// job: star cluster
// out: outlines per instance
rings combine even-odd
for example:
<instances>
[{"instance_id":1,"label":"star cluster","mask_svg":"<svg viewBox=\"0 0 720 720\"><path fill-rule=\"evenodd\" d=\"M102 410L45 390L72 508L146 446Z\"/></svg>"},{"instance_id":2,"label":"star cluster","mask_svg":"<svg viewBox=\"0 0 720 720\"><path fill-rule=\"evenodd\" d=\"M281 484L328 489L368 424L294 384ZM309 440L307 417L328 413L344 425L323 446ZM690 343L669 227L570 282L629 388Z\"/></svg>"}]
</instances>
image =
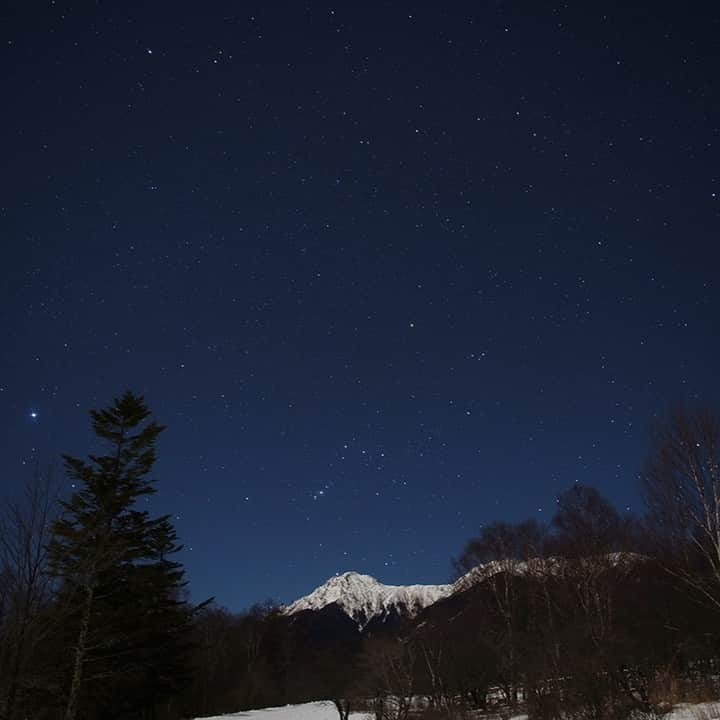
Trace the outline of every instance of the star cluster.
<instances>
[{"instance_id":1,"label":"star cluster","mask_svg":"<svg viewBox=\"0 0 720 720\"><path fill-rule=\"evenodd\" d=\"M143 393L166 430L159 449L157 510L174 514L194 597L215 595L234 610L269 596L288 601L337 571L353 569L396 583L446 581L450 558L479 526L495 519L550 518L557 493L574 482L592 483L621 507L638 507L637 479L651 422L679 399L717 402L720 119L713 59L720 15L711 5L686 13L671 5L594 7L546 3L364 4L129 3L111 6L55 0L41 9L17 7L3 26L4 108L0 121L6 146L0 205L3 268L0 402L6 422L0 452L8 493L16 490L36 465L50 467L61 452L84 454L91 450L87 412L128 388Z\"/></svg>"}]
</instances>

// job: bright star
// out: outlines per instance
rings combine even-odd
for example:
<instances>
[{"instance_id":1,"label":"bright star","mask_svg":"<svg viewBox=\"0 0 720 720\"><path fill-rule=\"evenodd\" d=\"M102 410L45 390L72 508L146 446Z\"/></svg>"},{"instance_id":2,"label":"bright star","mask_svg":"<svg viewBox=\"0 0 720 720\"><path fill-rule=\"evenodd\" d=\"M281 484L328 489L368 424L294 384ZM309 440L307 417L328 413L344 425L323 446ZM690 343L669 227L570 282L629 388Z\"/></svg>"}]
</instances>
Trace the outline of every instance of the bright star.
<instances>
[{"instance_id":1,"label":"bright star","mask_svg":"<svg viewBox=\"0 0 720 720\"><path fill-rule=\"evenodd\" d=\"M34 420L38 418L38 412L33 410L31 411L30 412L30 418Z\"/></svg>"}]
</instances>

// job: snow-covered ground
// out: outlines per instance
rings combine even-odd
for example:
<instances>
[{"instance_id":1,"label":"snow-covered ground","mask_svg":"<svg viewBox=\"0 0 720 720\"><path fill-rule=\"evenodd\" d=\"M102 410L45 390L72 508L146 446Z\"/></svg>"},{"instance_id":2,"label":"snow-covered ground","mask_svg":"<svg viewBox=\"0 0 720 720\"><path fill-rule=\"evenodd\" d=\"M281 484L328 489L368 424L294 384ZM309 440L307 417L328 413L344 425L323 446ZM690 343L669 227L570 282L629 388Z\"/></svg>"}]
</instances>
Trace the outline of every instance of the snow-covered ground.
<instances>
[{"instance_id":1,"label":"snow-covered ground","mask_svg":"<svg viewBox=\"0 0 720 720\"><path fill-rule=\"evenodd\" d=\"M677 706L673 711L664 717L664 720L720 720L720 703L715 702L711 703L703 703L695 705L686 704Z\"/></svg>"},{"instance_id":2,"label":"snow-covered ground","mask_svg":"<svg viewBox=\"0 0 720 720\"><path fill-rule=\"evenodd\" d=\"M232 720L237 719L260 720L338 720L339 716L333 702L313 702L300 705L291 705L280 707L246 711L233 714L202 719L205 720ZM350 713L351 720L372 720L373 716L365 713Z\"/></svg>"},{"instance_id":3,"label":"snow-covered ground","mask_svg":"<svg viewBox=\"0 0 720 720\"><path fill-rule=\"evenodd\" d=\"M202 720L231 720L235 719L260 720L338 720L338 715L337 711L331 702L315 702L299 705L290 705L281 707L247 711L211 718L206 718ZM674 711L665 716L664 720L720 720L720 703L702 703L704 704L678 706ZM352 720L372 720L372 714L362 713L351 713ZM527 716L521 715L510 720L526 720Z\"/></svg>"},{"instance_id":4,"label":"snow-covered ground","mask_svg":"<svg viewBox=\"0 0 720 720\"><path fill-rule=\"evenodd\" d=\"M247 711L210 718L205 718L202 720L232 720L236 719L259 720L338 720L338 714L332 702L314 702L300 705L290 705L281 707ZM720 720L720 703L705 703L696 705L681 705L664 717L664 720ZM373 720L373 715L365 713L351 713L352 720ZM510 720L527 720L527 715L520 715Z\"/></svg>"}]
</instances>

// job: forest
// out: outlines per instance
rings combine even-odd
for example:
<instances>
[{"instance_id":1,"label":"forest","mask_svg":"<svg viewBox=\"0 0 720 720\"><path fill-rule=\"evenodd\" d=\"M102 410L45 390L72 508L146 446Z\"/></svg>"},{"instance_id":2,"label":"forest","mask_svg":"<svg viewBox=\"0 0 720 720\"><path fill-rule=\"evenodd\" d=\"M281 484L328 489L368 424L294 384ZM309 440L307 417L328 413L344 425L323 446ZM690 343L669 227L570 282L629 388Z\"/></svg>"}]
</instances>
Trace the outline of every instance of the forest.
<instances>
[{"instance_id":1,"label":"forest","mask_svg":"<svg viewBox=\"0 0 720 720\"><path fill-rule=\"evenodd\" d=\"M36 470L20 497L5 499L0 527L0 720L173 720L321 699L333 700L341 720L357 709L373 713L378 720L496 717L517 709L535 720L569 718L600 720L660 717L679 702L718 699L720 645L720 420L711 408L679 407L652 430L651 450L639 476L645 505L641 514L621 513L595 488L577 483L560 494L550 523L498 521L480 528L452 561L459 590L411 618L400 617L360 629L342 613L302 613L290 617L269 603L234 614L213 601L191 604L182 564L175 559L180 544L169 515L152 516L140 501L156 491L150 476L156 457L156 439L165 429L154 420L143 398L128 392L104 409L91 412L92 430L103 454L64 458L65 471L75 487L71 496L59 498L50 474Z\"/></svg>"}]
</instances>

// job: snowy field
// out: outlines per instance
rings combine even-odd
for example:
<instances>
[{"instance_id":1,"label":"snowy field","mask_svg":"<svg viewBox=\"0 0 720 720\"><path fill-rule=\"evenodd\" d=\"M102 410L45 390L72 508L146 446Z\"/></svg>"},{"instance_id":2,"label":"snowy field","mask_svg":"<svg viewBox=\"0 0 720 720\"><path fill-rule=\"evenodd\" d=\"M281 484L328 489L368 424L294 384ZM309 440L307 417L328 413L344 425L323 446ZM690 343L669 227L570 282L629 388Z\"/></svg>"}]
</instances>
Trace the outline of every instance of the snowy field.
<instances>
[{"instance_id":1,"label":"snowy field","mask_svg":"<svg viewBox=\"0 0 720 720\"><path fill-rule=\"evenodd\" d=\"M338 720L338 714L332 702L314 702L300 705L290 705L281 707L247 711L209 718L204 718L201 720L232 720L236 719L259 720ZM705 704L679 706L672 712L664 716L663 720L720 720L720 703L703 703ZM359 712L350 714L351 720L373 720L373 715ZM528 716L522 715L509 720L526 720Z\"/></svg>"},{"instance_id":2,"label":"snowy field","mask_svg":"<svg viewBox=\"0 0 720 720\"><path fill-rule=\"evenodd\" d=\"M202 720L232 720L236 719L261 720L338 720L339 714L332 702L313 702L300 705L290 705L282 707L270 708L259 710L244 711L237 713L210 718L206 718ZM373 716L365 713L350 713L351 720L372 720Z\"/></svg>"},{"instance_id":3,"label":"snowy field","mask_svg":"<svg viewBox=\"0 0 720 720\"><path fill-rule=\"evenodd\" d=\"M704 703L696 705L687 705L677 706L674 711L665 716L664 720L720 720L720 702Z\"/></svg>"}]
</instances>

